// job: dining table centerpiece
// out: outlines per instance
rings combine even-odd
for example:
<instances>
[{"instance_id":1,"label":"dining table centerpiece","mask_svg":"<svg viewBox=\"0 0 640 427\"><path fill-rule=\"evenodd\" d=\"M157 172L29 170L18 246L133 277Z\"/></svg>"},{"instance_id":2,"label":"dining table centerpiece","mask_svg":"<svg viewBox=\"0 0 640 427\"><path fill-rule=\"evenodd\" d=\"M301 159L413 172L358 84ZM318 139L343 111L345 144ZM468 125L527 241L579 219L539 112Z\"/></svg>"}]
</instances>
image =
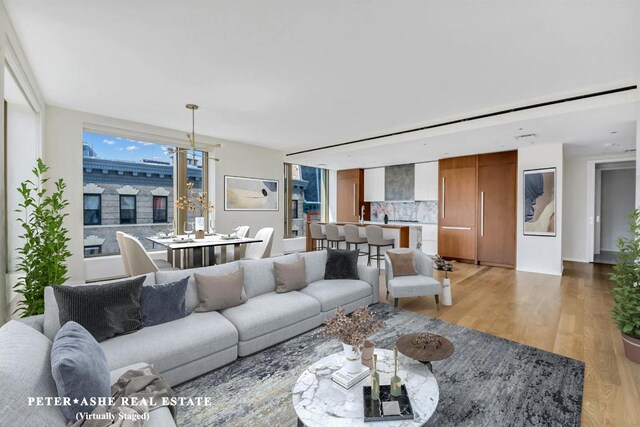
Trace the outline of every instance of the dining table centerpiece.
<instances>
[{"instance_id":1,"label":"dining table centerpiece","mask_svg":"<svg viewBox=\"0 0 640 427\"><path fill-rule=\"evenodd\" d=\"M371 314L366 306L364 306L354 311L349 317L345 312L344 308L338 307L335 316L325 319L325 326L321 332L321 336L338 338L342 344L346 361L345 365L348 371L352 373L357 373L362 368L361 355L363 347L368 336L381 329L385 324L381 321L376 321Z\"/></svg>"},{"instance_id":2,"label":"dining table centerpiece","mask_svg":"<svg viewBox=\"0 0 640 427\"><path fill-rule=\"evenodd\" d=\"M196 216L194 219L195 239L203 239L205 234L205 213L211 213L214 209L214 205L208 201L207 192L203 191L201 192L194 188L194 181L190 181L186 183L187 191L187 195L180 196L176 201L176 205L178 209L185 210L189 212L195 212Z\"/></svg>"}]
</instances>

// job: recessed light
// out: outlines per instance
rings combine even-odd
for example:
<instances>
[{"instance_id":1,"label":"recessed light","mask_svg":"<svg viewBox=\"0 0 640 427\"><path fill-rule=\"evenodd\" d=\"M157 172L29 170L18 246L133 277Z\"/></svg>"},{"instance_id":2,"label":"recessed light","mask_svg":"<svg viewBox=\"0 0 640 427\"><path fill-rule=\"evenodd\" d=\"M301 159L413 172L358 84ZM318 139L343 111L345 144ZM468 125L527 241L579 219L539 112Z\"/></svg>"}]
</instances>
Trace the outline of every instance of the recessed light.
<instances>
[{"instance_id":1,"label":"recessed light","mask_svg":"<svg viewBox=\"0 0 640 427\"><path fill-rule=\"evenodd\" d=\"M613 143L609 142L611 143L605 143L604 146L608 148L616 146L618 144Z\"/></svg>"},{"instance_id":2,"label":"recessed light","mask_svg":"<svg viewBox=\"0 0 640 427\"><path fill-rule=\"evenodd\" d=\"M450 154L447 152L444 153L445 156Z\"/></svg>"},{"instance_id":3,"label":"recessed light","mask_svg":"<svg viewBox=\"0 0 640 427\"><path fill-rule=\"evenodd\" d=\"M609 133L614 134L615 134L619 131L612 131Z\"/></svg>"},{"instance_id":4,"label":"recessed light","mask_svg":"<svg viewBox=\"0 0 640 427\"><path fill-rule=\"evenodd\" d=\"M322 167L324 167L328 165L324 163L320 163L318 164L317 165L317 166Z\"/></svg>"}]
</instances>

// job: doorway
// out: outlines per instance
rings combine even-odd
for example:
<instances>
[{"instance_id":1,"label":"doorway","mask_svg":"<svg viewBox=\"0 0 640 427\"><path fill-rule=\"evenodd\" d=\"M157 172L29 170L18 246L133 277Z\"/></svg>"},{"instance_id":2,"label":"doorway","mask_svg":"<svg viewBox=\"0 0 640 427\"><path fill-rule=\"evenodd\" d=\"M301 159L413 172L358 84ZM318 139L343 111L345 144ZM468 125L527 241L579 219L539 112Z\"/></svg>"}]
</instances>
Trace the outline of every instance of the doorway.
<instances>
[{"instance_id":1,"label":"doorway","mask_svg":"<svg viewBox=\"0 0 640 427\"><path fill-rule=\"evenodd\" d=\"M596 263L615 264L618 258L617 239L621 237L629 237L629 214L635 209L636 166L634 160L628 161L609 161L595 164L594 177L593 232L593 244L591 248L592 257L591 261Z\"/></svg>"}]
</instances>

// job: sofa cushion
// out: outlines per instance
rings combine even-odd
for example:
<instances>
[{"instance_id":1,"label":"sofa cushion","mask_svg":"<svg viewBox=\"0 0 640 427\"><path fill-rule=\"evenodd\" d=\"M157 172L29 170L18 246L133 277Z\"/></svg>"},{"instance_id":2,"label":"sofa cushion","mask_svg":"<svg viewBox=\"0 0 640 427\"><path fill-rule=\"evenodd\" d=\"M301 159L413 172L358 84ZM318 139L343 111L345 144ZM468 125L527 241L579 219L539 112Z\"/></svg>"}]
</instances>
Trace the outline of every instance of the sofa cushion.
<instances>
[{"instance_id":1,"label":"sofa cushion","mask_svg":"<svg viewBox=\"0 0 640 427\"><path fill-rule=\"evenodd\" d=\"M327 253L326 249L321 251L316 251L300 253L298 254L300 258L305 258L306 283L311 283L320 280L324 280L326 263L327 261Z\"/></svg>"},{"instance_id":2,"label":"sofa cushion","mask_svg":"<svg viewBox=\"0 0 640 427\"><path fill-rule=\"evenodd\" d=\"M359 250L354 250L352 251L327 248L327 259L324 279L328 280L335 279L350 279L355 280L359 279L357 266L359 254Z\"/></svg>"},{"instance_id":3,"label":"sofa cushion","mask_svg":"<svg viewBox=\"0 0 640 427\"><path fill-rule=\"evenodd\" d=\"M201 275L197 273L194 274L197 285L198 297L200 302L195 311L200 312L215 311L243 304L247 299L243 287L244 269L240 267L238 271L224 275Z\"/></svg>"},{"instance_id":4,"label":"sofa cushion","mask_svg":"<svg viewBox=\"0 0 640 427\"><path fill-rule=\"evenodd\" d=\"M414 251L407 252L403 252L387 251L386 254L390 259L394 277L405 276L410 276L417 275L415 255Z\"/></svg>"},{"instance_id":5,"label":"sofa cushion","mask_svg":"<svg viewBox=\"0 0 640 427\"><path fill-rule=\"evenodd\" d=\"M193 275L196 273L204 275L225 275L237 271L239 267L239 261L229 263L211 266L185 270L159 271L155 273L155 280L159 283L163 283L176 281L186 277L190 276L187 286L185 304L187 312L193 312L199 303L196 281Z\"/></svg>"},{"instance_id":6,"label":"sofa cushion","mask_svg":"<svg viewBox=\"0 0 640 427\"><path fill-rule=\"evenodd\" d=\"M240 261L240 265L244 268L244 287L248 298L252 298L256 296L271 292L275 292L276 288L273 264L274 262L285 263L292 263L298 260L297 253L277 257L255 260L246 260Z\"/></svg>"},{"instance_id":7,"label":"sofa cushion","mask_svg":"<svg viewBox=\"0 0 640 427\"><path fill-rule=\"evenodd\" d=\"M147 327L175 320L184 317L191 313L186 310L185 302L188 276L178 281L168 283L143 286L140 301L143 324Z\"/></svg>"},{"instance_id":8,"label":"sofa cushion","mask_svg":"<svg viewBox=\"0 0 640 427\"><path fill-rule=\"evenodd\" d=\"M51 373L50 354L52 342L42 334L32 328L17 321L12 320L0 328L0 424L7 426L64 426L66 422L62 413L59 408L51 405L39 406L28 406L28 397L36 397L57 396L56 386Z\"/></svg>"},{"instance_id":9,"label":"sofa cushion","mask_svg":"<svg viewBox=\"0 0 640 427\"><path fill-rule=\"evenodd\" d=\"M319 301L323 312L331 310L366 297L372 295L372 287L366 282L359 280L322 280L311 283L305 288L300 291L300 292L310 296Z\"/></svg>"},{"instance_id":10,"label":"sofa cushion","mask_svg":"<svg viewBox=\"0 0 640 427\"><path fill-rule=\"evenodd\" d=\"M300 258L299 260L293 263L280 263L274 262L274 273L276 284L276 292L283 293L304 288L307 284L306 280L305 265L305 258Z\"/></svg>"},{"instance_id":11,"label":"sofa cushion","mask_svg":"<svg viewBox=\"0 0 640 427\"><path fill-rule=\"evenodd\" d=\"M249 299L246 303L236 307L222 310L221 314L230 321L237 328L240 341L246 341L293 324L300 321L314 316L320 313L321 306L317 300L309 296L296 291L285 293L272 292L260 295Z\"/></svg>"},{"instance_id":12,"label":"sofa cushion","mask_svg":"<svg viewBox=\"0 0 640 427\"><path fill-rule=\"evenodd\" d=\"M109 367L112 370L143 361L153 365L159 373L175 368L233 346L238 343L238 332L230 322L217 312L193 313L186 317L170 322L145 328L132 334L119 336L100 343L105 353Z\"/></svg>"},{"instance_id":13,"label":"sofa cushion","mask_svg":"<svg viewBox=\"0 0 640 427\"><path fill-rule=\"evenodd\" d=\"M56 299L53 292L53 286L46 286L44 293L45 309L43 327L43 333L49 340L53 340L60 327L59 311ZM122 281L122 279L115 279L117 280L112 280L87 284L79 284L63 285L66 286L82 286L108 284ZM150 273L145 276L145 280L143 285L155 284L155 273Z\"/></svg>"},{"instance_id":14,"label":"sofa cushion","mask_svg":"<svg viewBox=\"0 0 640 427\"><path fill-rule=\"evenodd\" d=\"M97 405L83 405L82 399L92 397L102 397L107 398L111 396L110 374L103 350L93 336L84 328L76 322L71 321L64 324L56 335L51 352L51 369L56 385L59 397L67 397L71 399L71 405L60 408L68 421L76 422L77 413L91 413ZM77 398L81 401L77 404Z\"/></svg>"},{"instance_id":15,"label":"sofa cushion","mask_svg":"<svg viewBox=\"0 0 640 427\"><path fill-rule=\"evenodd\" d=\"M60 323L64 324L68 321L75 321L81 325L99 341L119 335L130 333L143 327L140 306L140 297L145 276L141 276L110 284L75 287L71 286L55 286L53 290L59 309Z\"/></svg>"},{"instance_id":16,"label":"sofa cushion","mask_svg":"<svg viewBox=\"0 0 640 427\"><path fill-rule=\"evenodd\" d=\"M389 281L388 285L390 294L395 298L410 297L439 294L440 283L435 278L419 275L416 276L405 276L395 277Z\"/></svg>"}]
</instances>

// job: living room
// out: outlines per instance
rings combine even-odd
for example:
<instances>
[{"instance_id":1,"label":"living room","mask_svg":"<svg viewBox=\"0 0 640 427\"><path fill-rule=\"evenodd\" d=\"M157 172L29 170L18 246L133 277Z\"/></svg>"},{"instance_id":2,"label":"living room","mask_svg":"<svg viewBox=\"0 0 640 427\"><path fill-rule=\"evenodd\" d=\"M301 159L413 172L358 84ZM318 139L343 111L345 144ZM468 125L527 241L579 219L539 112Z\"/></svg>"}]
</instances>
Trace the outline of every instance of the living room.
<instances>
[{"instance_id":1,"label":"living room","mask_svg":"<svg viewBox=\"0 0 640 427\"><path fill-rule=\"evenodd\" d=\"M142 2L3 0L0 9L4 135L1 220L0 339L0 416L10 425L110 425L122 417L136 425L375 425L637 425L640 394L640 290L635 266L640 232L629 217L639 205L636 149L640 136L640 5L633 0L612 2L380 1L190 1ZM125 398L101 404L73 404L73 398ZM134 392L125 386L137 378L149 382ZM126 404L134 397L147 398L143 405Z\"/></svg>"}]
</instances>

